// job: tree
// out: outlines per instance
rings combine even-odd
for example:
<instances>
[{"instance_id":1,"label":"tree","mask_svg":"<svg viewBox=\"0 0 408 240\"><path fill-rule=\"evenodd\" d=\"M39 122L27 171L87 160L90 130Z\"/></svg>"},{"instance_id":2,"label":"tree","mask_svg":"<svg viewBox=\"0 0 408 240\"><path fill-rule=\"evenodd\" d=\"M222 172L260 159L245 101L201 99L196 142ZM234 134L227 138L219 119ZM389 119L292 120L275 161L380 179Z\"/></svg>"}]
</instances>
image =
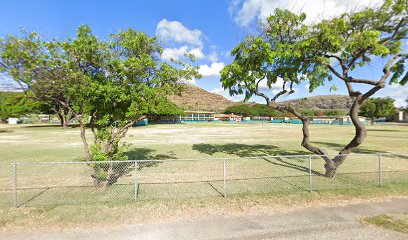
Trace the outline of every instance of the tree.
<instances>
[{"instance_id":1,"label":"tree","mask_svg":"<svg viewBox=\"0 0 408 240\"><path fill-rule=\"evenodd\" d=\"M408 97L405 101L407 105L405 109L405 112L408 113Z\"/></svg>"},{"instance_id":2,"label":"tree","mask_svg":"<svg viewBox=\"0 0 408 240\"><path fill-rule=\"evenodd\" d=\"M266 106L262 104L255 104L251 105L247 104L239 104L241 105L236 105L228 107L223 113L230 114L232 113L246 117L258 116L273 117L279 116L279 112L278 112L273 109Z\"/></svg>"},{"instance_id":3,"label":"tree","mask_svg":"<svg viewBox=\"0 0 408 240\"><path fill-rule=\"evenodd\" d=\"M185 113L182 109L172 102L167 99L162 99L164 100L159 101L155 108L154 112L150 114L153 114L157 116L162 115L185 115ZM149 114L148 112L144 113L147 114Z\"/></svg>"},{"instance_id":4,"label":"tree","mask_svg":"<svg viewBox=\"0 0 408 240\"><path fill-rule=\"evenodd\" d=\"M358 113L364 101L383 88L389 79L389 83L404 85L408 80L404 64L408 57L407 53L402 52L402 41L408 37L406 0L386 0L380 8L367 8L357 12L342 14L341 16L309 25L304 23L306 17L304 13L298 15L287 10L276 9L273 15L269 17L260 34L256 36L249 36L234 48L231 53L235 58L232 64L225 67L221 73L221 81L224 89L229 89L230 95L245 94L247 100L254 95L263 97L267 105L279 111L291 113L302 121L303 125L302 131L303 135L302 146L311 152L320 155L325 160L325 177L334 178L337 170L351 152L363 142L367 134L366 127L358 120ZM349 113L355 129L355 137L333 158L329 157L326 150L310 143L309 118L302 115L298 110L288 106L281 106L275 103L279 97L285 94L291 94L296 91L292 86L306 80L310 85L309 92L333 79L333 75L346 85L349 96L354 100ZM385 61L380 79L364 79L355 76L353 69L362 69L374 59ZM279 81L283 82L281 91L271 97L257 86L263 80L270 89ZM355 90L361 86L367 86L369 90L364 92L365 87ZM333 85L331 89L337 89Z\"/></svg>"},{"instance_id":5,"label":"tree","mask_svg":"<svg viewBox=\"0 0 408 240\"><path fill-rule=\"evenodd\" d=\"M4 121L11 117L19 117L26 116L33 113L38 113L43 109L41 103L34 101L30 98L27 98L25 93L20 92L0 92L0 121Z\"/></svg>"},{"instance_id":6,"label":"tree","mask_svg":"<svg viewBox=\"0 0 408 240\"><path fill-rule=\"evenodd\" d=\"M377 118L378 118L385 117L383 118L389 117L395 113L396 109L394 105L395 100L391 98L368 98L363 104L361 108L360 114L371 119L373 121Z\"/></svg>"},{"instance_id":7,"label":"tree","mask_svg":"<svg viewBox=\"0 0 408 240\"><path fill-rule=\"evenodd\" d=\"M36 33L27 33L23 31L23 37L9 35L5 38L0 40L0 72L12 77L15 82L17 82L21 90L25 91L30 90L32 94L27 96L48 106L59 116L62 127L67 127L68 121L75 117L72 109L70 100L66 92L70 86L76 84L75 79L70 78L69 69L64 65L61 46L55 41L45 41Z\"/></svg>"},{"instance_id":8,"label":"tree","mask_svg":"<svg viewBox=\"0 0 408 240\"><path fill-rule=\"evenodd\" d=\"M156 107L166 101L166 97L179 91L180 79L190 79L194 77L200 77L198 73L197 68L182 62L169 63L160 61L162 50L156 37L150 37L143 33L130 29L110 35L110 39L106 41L100 41L92 32L89 26L79 26L76 38L61 43L64 53L64 63L70 70L70 78L78 80L78 84L68 90L67 94L72 101L72 106L80 124L80 131L86 155L87 161L127 160L127 156L123 153L128 145L121 142L130 127L145 117L146 114L153 114L161 110ZM126 171L128 164L120 164L109 162L93 164L94 172L92 176L96 185L105 187L114 184ZM86 131L89 127L93 134L92 147L86 136Z\"/></svg>"},{"instance_id":9,"label":"tree","mask_svg":"<svg viewBox=\"0 0 408 240\"><path fill-rule=\"evenodd\" d=\"M347 111L346 111L342 109L299 109L300 114L304 116L342 116L347 115Z\"/></svg>"}]
</instances>

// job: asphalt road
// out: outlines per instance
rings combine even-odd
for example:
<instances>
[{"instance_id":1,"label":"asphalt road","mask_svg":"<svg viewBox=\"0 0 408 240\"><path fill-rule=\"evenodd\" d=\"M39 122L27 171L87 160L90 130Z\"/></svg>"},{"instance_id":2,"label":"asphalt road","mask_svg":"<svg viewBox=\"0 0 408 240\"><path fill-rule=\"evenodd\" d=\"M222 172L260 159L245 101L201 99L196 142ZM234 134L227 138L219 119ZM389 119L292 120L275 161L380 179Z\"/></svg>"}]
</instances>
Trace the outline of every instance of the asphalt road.
<instances>
[{"instance_id":1,"label":"asphalt road","mask_svg":"<svg viewBox=\"0 0 408 240\"><path fill-rule=\"evenodd\" d=\"M408 199L396 198L387 201L379 202L368 202L338 207L311 207L267 214L243 214L232 216L211 215L203 217L164 223L131 225L105 228L91 228L63 229L59 231L35 232L1 233L0 238L9 240L20 239L99 239L141 239L145 240L158 239L391 239L395 240L402 239L408 239L408 235L360 223L360 217L385 213L408 213Z\"/></svg>"}]
</instances>

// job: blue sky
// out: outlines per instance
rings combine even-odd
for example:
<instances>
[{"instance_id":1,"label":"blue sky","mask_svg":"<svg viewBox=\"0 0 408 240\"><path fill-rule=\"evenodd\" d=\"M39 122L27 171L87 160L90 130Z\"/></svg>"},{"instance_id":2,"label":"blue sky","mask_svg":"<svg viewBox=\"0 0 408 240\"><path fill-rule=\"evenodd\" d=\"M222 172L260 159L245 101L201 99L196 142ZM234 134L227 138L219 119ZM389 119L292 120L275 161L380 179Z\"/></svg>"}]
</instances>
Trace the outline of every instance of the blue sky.
<instances>
[{"instance_id":1,"label":"blue sky","mask_svg":"<svg viewBox=\"0 0 408 240\"><path fill-rule=\"evenodd\" d=\"M35 31L48 38L65 38L75 36L76 28L81 24L88 24L100 38L105 38L110 34L120 29L133 28L151 35L157 34L165 47L164 58L175 58L180 57L186 52L194 53L197 58L196 64L200 66L200 72L205 76L191 83L234 100L239 100L243 97L229 97L227 92L222 90L219 81L219 71L224 66L232 61L229 51L249 34L255 32L258 21L267 16L277 7L286 8L297 11L304 11L308 16L307 21L312 22L318 19L334 16L340 12L365 6L378 4L382 0L316 0L312 1L304 0L217 0L195 1L180 0L176 1L155 0L145 1L106 0L70 1L33 0L1 1L2 8L0 16L0 37L9 34L18 34L21 26L28 31ZM305 84L296 87L297 91L291 98L328 94L331 83L340 87L336 94L346 94L345 87L337 80L318 89L312 93L308 93ZM397 99L397 105L404 106L404 100L408 95L408 87L387 86L378 96L389 96ZM381 62L374 63L365 70L355 73L366 78L377 78L381 73L379 68ZM262 101L254 97L253 101Z\"/></svg>"}]
</instances>

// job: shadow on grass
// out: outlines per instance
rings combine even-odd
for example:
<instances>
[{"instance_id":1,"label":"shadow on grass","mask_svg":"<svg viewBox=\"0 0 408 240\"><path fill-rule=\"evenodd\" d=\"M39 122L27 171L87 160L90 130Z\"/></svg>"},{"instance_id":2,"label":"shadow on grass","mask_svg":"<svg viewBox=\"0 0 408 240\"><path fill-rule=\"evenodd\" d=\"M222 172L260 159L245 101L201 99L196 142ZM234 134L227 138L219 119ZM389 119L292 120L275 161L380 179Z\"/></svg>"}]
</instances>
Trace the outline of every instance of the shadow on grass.
<instances>
[{"instance_id":1,"label":"shadow on grass","mask_svg":"<svg viewBox=\"0 0 408 240\"><path fill-rule=\"evenodd\" d=\"M368 132L405 132L404 130L394 129L367 129Z\"/></svg>"},{"instance_id":2,"label":"shadow on grass","mask_svg":"<svg viewBox=\"0 0 408 240\"><path fill-rule=\"evenodd\" d=\"M44 189L27 200L17 205L17 207L25 205L33 201L34 200L38 197L42 195L51 188L46 188Z\"/></svg>"},{"instance_id":3,"label":"shadow on grass","mask_svg":"<svg viewBox=\"0 0 408 240\"><path fill-rule=\"evenodd\" d=\"M263 156L286 155L293 155L310 154L309 152L303 151L289 151L273 145L263 145L259 144L255 145L237 144L234 143L230 144L215 145L211 144L193 144L193 150L212 155L218 152L225 153L231 155L235 155L241 157L256 157ZM271 159L263 158L267 162L279 166L287 168L291 168L300 171L304 172L309 173L309 168L305 167L286 161L279 157ZM311 171L316 175L322 176L323 174L316 171Z\"/></svg>"},{"instance_id":4,"label":"shadow on grass","mask_svg":"<svg viewBox=\"0 0 408 240\"><path fill-rule=\"evenodd\" d=\"M25 125L21 126L24 128L59 128L63 129L60 124L31 124L33 125L29 125L23 126ZM70 125L66 128L71 128L76 127L75 125Z\"/></svg>"},{"instance_id":5,"label":"shadow on grass","mask_svg":"<svg viewBox=\"0 0 408 240\"><path fill-rule=\"evenodd\" d=\"M125 153L128 157L129 160L147 160L147 161L146 162L140 161L142 162L138 162L138 169L139 171L146 167L155 167L160 163L162 163L160 161L150 162L148 160L160 160L173 159L178 159L175 157L175 153L171 151L166 154L154 154L155 150L142 147L144 148L134 148L130 150Z\"/></svg>"},{"instance_id":6,"label":"shadow on grass","mask_svg":"<svg viewBox=\"0 0 408 240\"><path fill-rule=\"evenodd\" d=\"M272 145L266 145L258 144L252 145L231 143L229 144L194 144L192 148L194 150L210 155L217 153L223 153L240 157L252 157L280 155L310 154L308 153L310 152L302 151L286 150L276 146Z\"/></svg>"},{"instance_id":7,"label":"shadow on grass","mask_svg":"<svg viewBox=\"0 0 408 240\"><path fill-rule=\"evenodd\" d=\"M4 129L0 129L0 133L10 133L14 131L12 130Z\"/></svg>"},{"instance_id":8,"label":"shadow on grass","mask_svg":"<svg viewBox=\"0 0 408 240\"><path fill-rule=\"evenodd\" d=\"M266 159L266 158L264 159L265 161L274 165L290 168L307 173L309 173L309 168L307 167L302 166L286 161L279 157L280 158ZM323 176L325 175L315 170L311 170L312 174L319 176ZM275 159L278 162L274 162Z\"/></svg>"},{"instance_id":9,"label":"shadow on grass","mask_svg":"<svg viewBox=\"0 0 408 240\"><path fill-rule=\"evenodd\" d=\"M311 142L314 144L320 145L331 148L335 149L335 150L339 151L345 147L347 145L345 144L332 143L326 142ZM370 149L358 148L353 151L354 153L367 154L372 154L385 153L385 151L372 150Z\"/></svg>"}]
</instances>

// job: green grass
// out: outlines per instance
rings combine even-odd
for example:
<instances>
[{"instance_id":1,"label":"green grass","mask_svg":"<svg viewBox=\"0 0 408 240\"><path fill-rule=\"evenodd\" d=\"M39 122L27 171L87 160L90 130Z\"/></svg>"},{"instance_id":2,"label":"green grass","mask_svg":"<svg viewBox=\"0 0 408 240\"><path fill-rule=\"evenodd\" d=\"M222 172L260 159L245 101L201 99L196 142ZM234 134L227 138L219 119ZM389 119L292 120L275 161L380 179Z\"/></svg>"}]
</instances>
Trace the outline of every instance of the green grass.
<instances>
[{"instance_id":1,"label":"green grass","mask_svg":"<svg viewBox=\"0 0 408 240\"><path fill-rule=\"evenodd\" d=\"M128 154L132 159L177 158L229 157L234 156L244 157L260 155L301 154L308 152L300 146L301 138L301 125L260 123L256 124L218 123L205 123L195 124L189 124L153 125L145 127L139 127L131 129L124 140L131 144ZM79 129L75 128L63 129L56 127L21 125L16 126L0 125L0 163L47 161L78 161L84 158L84 153L79 134ZM408 125L380 125L382 126L368 126L368 137L356 152L363 153L392 152L408 152ZM333 153L339 150L353 138L354 130L352 126L311 125L311 140Z\"/></svg>"},{"instance_id":2,"label":"green grass","mask_svg":"<svg viewBox=\"0 0 408 240\"><path fill-rule=\"evenodd\" d=\"M372 224L377 226L380 227L391 230L406 233L408 233L408 214L383 214L379 215L373 216L363 218L363 222L366 223Z\"/></svg>"},{"instance_id":3,"label":"green grass","mask_svg":"<svg viewBox=\"0 0 408 240\"><path fill-rule=\"evenodd\" d=\"M301 125L260 123L255 124L217 123L202 123L198 124L155 125L130 129L124 141L133 144L127 153L130 159L150 159L163 160L154 164L142 164L136 171L133 166L128 166L128 173L121 177L116 185L106 189L94 188L91 176L93 170L85 164L55 165L17 165L18 201L20 208L13 210L13 175L11 163L22 163L70 161L79 162L85 158L78 128L63 129L51 126L23 125L13 126L0 124L0 225L4 228L12 226L42 223L47 225L92 223L102 224L109 220L114 222L141 221L169 216L183 212L231 211L256 205L274 207L334 201L343 199L364 198L393 195L408 196L408 156L401 154L383 156L383 187L378 188L378 156L350 156L339 170L336 179L330 180L318 175L324 171L323 161L319 158L313 158L313 192L309 194L308 158L265 158L227 161L227 199L223 199L223 161L186 161L182 159L211 158L240 158L270 155L310 154L300 146L301 136ZM358 148L357 153L408 152L408 125L368 126L368 136L362 146ZM330 153L335 153L353 137L354 129L350 126L311 125L312 140L317 144L327 148ZM139 202L134 204L136 190ZM164 159L176 159L179 161L168 161Z\"/></svg>"},{"instance_id":4,"label":"green grass","mask_svg":"<svg viewBox=\"0 0 408 240\"><path fill-rule=\"evenodd\" d=\"M177 217L182 218L205 215L212 213L227 215L245 212L258 213L282 210L286 208L301 207L341 203L350 203L363 201L366 199L393 196L408 196L408 183L400 183L388 185L382 188L372 187L357 189L334 189L310 193L304 192L276 192L252 194L233 195L223 198L216 196L208 196L197 198L165 200L161 199L156 199L148 201L141 201L136 204L132 202L88 204L67 204L61 205L55 204L40 206L23 206L16 209L12 208L0 209L0 230L15 229L13 230L32 228L44 228L48 229L66 227L92 226L108 226L124 224L132 224L163 221Z\"/></svg>"}]
</instances>

